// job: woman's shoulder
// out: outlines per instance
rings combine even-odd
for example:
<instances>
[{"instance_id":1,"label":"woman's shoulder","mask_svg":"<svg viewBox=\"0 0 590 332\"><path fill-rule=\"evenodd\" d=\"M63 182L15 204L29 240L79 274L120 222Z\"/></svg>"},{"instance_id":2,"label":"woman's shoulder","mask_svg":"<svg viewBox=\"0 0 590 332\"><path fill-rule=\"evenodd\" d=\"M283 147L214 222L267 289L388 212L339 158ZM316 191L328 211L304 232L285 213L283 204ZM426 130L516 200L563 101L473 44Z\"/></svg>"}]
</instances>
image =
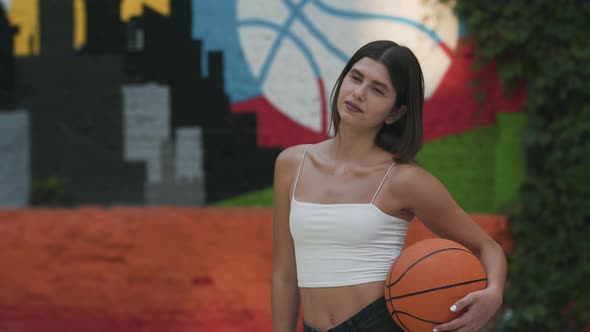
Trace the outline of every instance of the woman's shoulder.
<instances>
[{"instance_id":1,"label":"woman's shoulder","mask_svg":"<svg viewBox=\"0 0 590 332\"><path fill-rule=\"evenodd\" d=\"M435 177L428 171L415 162L409 162L405 163L400 163L396 164L389 179L389 184L396 188L407 188L414 187L422 183L428 182L437 181Z\"/></svg>"},{"instance_id":2,"label":"woman's shoulder","mask_svg":"<svg viewBox=\"0 0 590 332\"><path fill-rule=\"evenodd\" d=\"M308 144L302 144L289 147L280 152L276 159L275 164L277 171L281 171L283 170L288 171L294 168L298 167L304 152Z\"/></svg>"},{"instance_id":3,"label":"woman's shoulder","mask_svg":"<svg viewBox=\"0 0 590 332\"><path fill-rule=\"evenodd\" d=\"M292 162L296 160L300 160L303 155L304 151L308 145L309 144L298 144L300 145L296 145L286 148L280 152L276 159L277 163L279 162L283 163L287 162Z\"/></svg>"},{"instance_id":4,"label":"woman's shoulder","mask_svg":"<svg viewBox=\"0 0 590 332\"><path fill-rule=\"evenodd\" d=\"M391 174L387 182L387 186L391 194L411 200L422 200L428 197L435 197L442 194L445 194L447 191L441 181L427 170L415 163L404 163L396 165L395 170L392 170Z\"/></svg>"}]
</instances>

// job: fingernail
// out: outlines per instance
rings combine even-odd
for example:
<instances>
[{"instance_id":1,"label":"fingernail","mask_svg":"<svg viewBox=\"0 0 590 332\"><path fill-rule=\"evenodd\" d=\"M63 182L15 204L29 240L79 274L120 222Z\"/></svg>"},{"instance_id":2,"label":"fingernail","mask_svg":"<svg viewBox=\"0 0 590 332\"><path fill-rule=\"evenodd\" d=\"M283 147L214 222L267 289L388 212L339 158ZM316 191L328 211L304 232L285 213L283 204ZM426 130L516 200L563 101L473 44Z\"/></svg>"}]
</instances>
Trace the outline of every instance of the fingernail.
<instances>
[{"instance_id":1,"label":"fingernail","mask_svg":"<svg viewBox=\"0 0 590 332\"><path fill-rule=\"evenodd\" d=\"M438 332L438 330L437 329L433 329L433 332Z\"/></svg>"},{"instance_id":2,"label":"fingernail","mask_svg":"<svg viewBox=\"0 0 590 332\"><path fill-rule=\"evenodd\" d=\"M457 310L457 306L456 305L452 305L450 308L451 311L454 312Z\"/></svg>"}]
</instances>

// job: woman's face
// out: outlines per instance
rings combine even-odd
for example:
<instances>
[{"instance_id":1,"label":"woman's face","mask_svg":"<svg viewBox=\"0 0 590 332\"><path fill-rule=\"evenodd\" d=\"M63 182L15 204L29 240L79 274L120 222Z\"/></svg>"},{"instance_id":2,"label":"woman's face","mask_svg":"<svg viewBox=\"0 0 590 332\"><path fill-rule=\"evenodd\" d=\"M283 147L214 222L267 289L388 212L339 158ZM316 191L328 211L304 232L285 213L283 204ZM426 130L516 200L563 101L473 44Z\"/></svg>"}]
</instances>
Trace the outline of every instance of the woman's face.
<instances>
[{"instance_id":1,"label":"woman's face","mask_svg":"<svg viewBox=\"0 0 590 332\"><path fill-rule=\"evenodd\" d=\"M383 64L368 57L364 57L354 64L343 80L340 89L337 102L338 110L341 120L349 125L359 126L366 129L379 129L383 125L393 123L397 118L393 112L396 96L396 92L390 79L387 67Z\"/></svg>"}]
</instances>

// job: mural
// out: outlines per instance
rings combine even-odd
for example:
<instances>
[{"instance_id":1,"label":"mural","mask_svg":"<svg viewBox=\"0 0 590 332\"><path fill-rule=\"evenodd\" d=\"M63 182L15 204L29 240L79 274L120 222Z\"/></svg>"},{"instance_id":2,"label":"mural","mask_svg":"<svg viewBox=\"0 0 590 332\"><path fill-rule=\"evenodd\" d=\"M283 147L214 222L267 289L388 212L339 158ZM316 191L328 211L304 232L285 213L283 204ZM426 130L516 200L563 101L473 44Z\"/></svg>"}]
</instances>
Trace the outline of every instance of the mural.
<instances>
[{"instance_id":1,"label":"mural","mask_svg":"<svg viewBox=\"0 0 590 332\"><path fill-rule=\"evenodd\" d=\"M147 6L141 7L143 15L120 20L121 1L85 1L86 39L75 48L70 37L74 35L73 8L71 1L38 2L40 24L40 51L37 56L33 50L13 60L16 79L13 88L7 90L15 98L15 105L21 105L29 112L31 124L30 176L34 185L30 194L32 203L47 204L43 191L52 190L58 204L172 204L201 205L269 185L272 180L272 164L280 149L259 148L256 144L255 115L243 114L231 115L223 80L223 55L219 52L206 52L208 77L202 76L201 59L201 41L191 39L191 2L174 2L167 17ZM236 167L236 160L242 160L240 167Z\"/></svg>"},{"instance_id":2,"label":"mural","mask_svg":"<svg viewBox=\"0 0 590 332\"><path fill-rule=\"evenodd\" d=\"M328 99L335 79L352 51L372 39L388 38L413 48L424 68L426 81L425 130L427 142L417 160L441 180L464 209L507 250L511 248L507 220L495 213L516 193L524 168L519 132L524 117L515 111L525 96L504 97L493 66L473 74L472 49L460 47L467 35L461 19L435 1L415 0L173 0L0 0L0 222L5 240L0 243L0 264L7 267L0 284L0 330L37 331L271 331L270 286L272 263L272 209L190 209L157 205L272 205L273 160L284 147L321 140L330 136ZM418 222L411 222L407 243L432 235ZM477 78L488 99L480 106L470 83ZM36 208L44 206L81 207L57 209Z\"/></svg>"},{"instance_id":3,"label":"mural","mask_svg":"<svg viewBox=\"0 0 590 332\"><path fill-rule=\"evenodd\" d=\"M5 8L0 15L3 70L1 113L26 112L29 129L28 170L17 177L3 176L28 189L21 204L79 205L84 204L171 204L194 205L215 204L231 198L271 187L274 158L286 146L320 141L330 136L329 98L334 81L352 52L368 41L388 38L413 49L423 67L426 87L425 130L427 145L418 160L444 181L459 202L469 210L491 212L512 196L523 166L507 167L503 160L521 160L522 153L508 147L518 145L518 125L522 119L509 113L517 108L524 96L505 97L492 67L473 74L471 49L459 46L467 34L461 20L448 8L435 1L394 1L261 0L177 1L155 0L58 0L50 2L31 0L3 1ZM488 98L486 104L479 106L470 82L478 77ZM10 160L9 151L0 150L0 161ZM500 183L499 170L512 181Z\"/></svg>"}]
</instances>

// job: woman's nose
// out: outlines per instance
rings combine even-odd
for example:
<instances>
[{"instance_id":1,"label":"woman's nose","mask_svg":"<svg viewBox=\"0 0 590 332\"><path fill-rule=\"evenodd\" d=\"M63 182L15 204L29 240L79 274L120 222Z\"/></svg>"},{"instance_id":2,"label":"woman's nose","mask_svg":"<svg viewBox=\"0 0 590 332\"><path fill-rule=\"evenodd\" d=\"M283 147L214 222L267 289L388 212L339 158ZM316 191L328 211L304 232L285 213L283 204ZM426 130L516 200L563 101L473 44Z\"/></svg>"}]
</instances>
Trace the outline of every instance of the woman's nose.
<instances>
[{"instance_id":1,"label":"woman's nose","mask_svg":"<svg viewBox=\"0 0 590 332\"><path fill-rule=\"evenodd\" d=\"M365 95L364 89L362 85L359 85L353 92L353 96L354 98L359 100L362 101L364 100L364 93Z\"/></svg>"}]
</instances>

